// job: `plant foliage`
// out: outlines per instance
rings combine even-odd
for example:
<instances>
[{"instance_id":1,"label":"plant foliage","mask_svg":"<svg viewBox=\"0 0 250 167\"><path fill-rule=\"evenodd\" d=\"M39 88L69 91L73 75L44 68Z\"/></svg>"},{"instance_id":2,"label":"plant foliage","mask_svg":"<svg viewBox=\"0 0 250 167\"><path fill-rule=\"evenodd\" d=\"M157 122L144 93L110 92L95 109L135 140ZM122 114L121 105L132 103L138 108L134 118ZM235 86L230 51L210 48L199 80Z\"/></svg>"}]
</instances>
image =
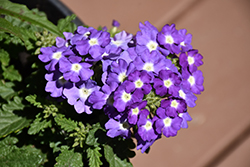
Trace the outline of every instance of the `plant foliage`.
<instances>
[{"instance_id":1,"label":"plant foliage","mask_svg":"<svg viewBox=\"0 0 250 167\"><path fill-rule=\"evenodd\" d=\"M70 32L74 32L77 27L72 21L77 16L73 15L59 20L57 25L55 25L47 19L46 14L36 9L29 10L25 5L14 3L7 0L0 0L0 12L1 16L0 21L0 94L0 164L4 167L11 167L48 166L67 167L65 166L79 167L86 165L93 167L107 166L108 165L115 167L120 166L124 167L131 166L128 157L134 155L123 139L117 138L112 139L107 137L105 133L103 122L106 118L104 113L94 117L86 115L77 115L72 107L66 103L48 98L48 94L44 90L46 82L44 78L45 70L38 57L41 47L52 46L55 42L57 36L62 37L64 31ZM113 147L119 148L119 145L124 145L123 151L119 152L115 151Z\"/></svg>"}]
</instances>

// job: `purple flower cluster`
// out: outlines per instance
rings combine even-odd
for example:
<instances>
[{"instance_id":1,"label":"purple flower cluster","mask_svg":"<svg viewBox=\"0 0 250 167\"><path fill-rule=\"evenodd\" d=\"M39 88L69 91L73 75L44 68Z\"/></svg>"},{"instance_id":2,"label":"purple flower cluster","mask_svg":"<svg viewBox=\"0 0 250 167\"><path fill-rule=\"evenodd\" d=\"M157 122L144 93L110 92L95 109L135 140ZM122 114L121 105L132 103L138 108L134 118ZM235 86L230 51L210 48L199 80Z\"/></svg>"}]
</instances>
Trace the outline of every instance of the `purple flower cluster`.
<instances>
[{"instance_id":1,"label":"purple flower cluster","mask_svg":"<svg viewBox=\"0 0 250 167\"><path fill-rule=\"evenodd\" d=\"M47 84L45 90L51 93L51 97L59 97L67 100L69 104L74 106L76 112L90 114L95 110L101 110L110 118L105 125L108 136L113 138L119 136L126 138L130 138L132 133L137 140L137 149L141 149L142 153L158 139L163 135L167 137L176 136L179 129L188 127L187 122L192 120L187 111L187 107L194 107L197 99L196 94L200 94L204 89L203 84L204 80L202 72L197 68L203 64L202 55L198 53L198 50L193 49L191 43L192 35L187 33L185 29L177 30L174 24L164 26L160 32L147 21L144 24L140 23L139 27L140 29L135 36L124 31L110 32L106 29L99 31L91 27L87 28L82 26L78 27L75 33L64 33L65 39L57 37L56 46L42 48L39 57L41 61L47 63L45 67L48 72L46 75ZM119 23L115 21L113 25L117 30Z\"/></svg>"}]
</instances>

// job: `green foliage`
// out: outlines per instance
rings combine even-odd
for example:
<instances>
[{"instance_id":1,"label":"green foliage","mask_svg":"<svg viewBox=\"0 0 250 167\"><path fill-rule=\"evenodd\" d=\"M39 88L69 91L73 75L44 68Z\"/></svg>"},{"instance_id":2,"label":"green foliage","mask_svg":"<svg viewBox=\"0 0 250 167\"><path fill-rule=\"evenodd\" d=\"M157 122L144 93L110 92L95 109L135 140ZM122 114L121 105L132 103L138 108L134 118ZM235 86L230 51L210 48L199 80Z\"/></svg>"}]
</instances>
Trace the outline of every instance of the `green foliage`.
<instances>
[{"instance_id":1,"label":"green foliage","mask_svg":"<svg viewBox=\"0 0 250 167\"><path fill-rule=\"evenodd\" d=\"M10 58L8 52L2 49L0 49L0 61L2 66L8 66L9 64Z\"/></svg>"},{"instance_id":2,"label":"green foliage","mask_svg":"<svg viewBox=\"0 0 250 167\"><path fill-rule=\"evenodd\" d=\"M18 141L18 139L13 137L7 137L0 141L0 163L2 167L22 167L39 166L43 164L45 162L46 158L45 154L42 153L41 150L38 149L31 145L29 145L21 147L20 148L15 145Z\"/></svg>"},{"instance_id":3,"label":"green foliage","mask_svg":"<svg viewBox=\"0 0 250 167\"><path fill-rule=\"evenodd\" d=\"M16 93L12 87L14 86L14 83L10 82L5 82L4 80L0 80L0 95L3 99L8 100L16 94Z\"/></svg>"},{"instance_id":4,"label":"green foliage","mask_svg":"<svg viewBox=\"0 0 250 167\"><path fill-rule=\"evenodd\" d=\"M110 165L118 167L131 166L128 157L134 157L134 152L130 150L134 148L132 141L119 138L112 139L106 136L106 130L103 128L107 118L103 112L99 112L97 116L94 111L91 115L85 114L76 114L72 106L68 105L65 101L58 101L50 99L44 90L46 82L44 78L45 73L44 66L40 61L37 56L40 52L40 48L55 45L56 36L63 37L63 32L74 32L77 27L72 21L77 16L73 15L59 20L57 26L47 20L46 14L35 9L29 10L26 6L5 0L0 0L0 11L1 15L0 22L0 124L0 166L20 167L39 166L54 166L59 167L63 166L82 167L84 164L91 167L97 167ZM114 34L119 31L113 28L112 33ZM28 57L23 57L20 53L24 53Z\"/></svg>"},{"instance_id":5,"label":"green foliage","mask_svg":"<svg viewBox=\"0 0 250 167\"><path fill-rule=\"evenodd\" d=\"M64 19L60 19L58 22L58 26L57 24L59 30L62 32L71 32L73 33L77 28L77 26L73 23L72 22L76 17L76 15L72 14L74 15L68 16Z\"/></svg>"},{"instance_id":6,"label":"green foliage","mask_svg":"<svg viewBox=\"0 0 250 167\"><path fill-rule=\"evenodd\" d=\"M100 145L99 144L100 141L98 142L99 139L102 138L104 142L105 141L109 139L105 136L107 135L103 135L103 127L102 129L100 123L96 123L98 124L93 125L91 130L89 130L88 135L86 139L86 144L90 145L88 146L92 146L96 147ZM99 133L96 132L99 131Z\"/></svg>"},{"instance_id":7,"label":"green foliage","mask_svg":"<svg viewBox=\"0 0 250 167\"><path fill-rule=\"evenodd\" d=\"M4 80L5 79L12 81L21 81L22 79L21 75L19 74L18 69L17 71L14 67L14 65L12 65L6 68L4 66L2 67L4 72L3 73Z\"/></svg>"},{"instance_id":8,"label":"green foliage","mask_svg":"<svg viewBox=\"0 0 250 167\"><path fill-rule=\"evenodd\" d=\"M56 114L55 121L59 126L66 131L71 132L69 131L74 131L78 127L76 122L71 120L70 118L66 119L68 118L65 118L65 116L61 114L58 114L57 116Z\"/></svg>"},{"instance_id":9,"label":"green foliage","mask_svg":"<svg viewBox=\"0 0 250 167\"><path fill-rule=\"evenodd\" d=\"M33 135L39 133L40 131L44 131L44 129L51 127L52 127L52 121L50 120L44 119L41 117L39 116L42 114L38 113L40 114L37 114L36 118L32 123L31 125L30 123L30 129L29 127L28 133L29 135Z\"/></svg>"},{"instance_id":10,"label":"green foliage","mask_svg":"<svg viewBox=\"0 0 250 167\"><path fill-rule=\"evenodd\" d=\"M5 136L12 132L21 130L22 129L30 124L30 120L29 120L26 118L18 115L18 111L17 114L12 111L17 110L21 110L25 107L24 106L21 102L21 98L15 96L13 100L14 101L8 101L8 104L3 104L2 106L2 110L0 110L0 138Z\"/></svg>"},{"instance_id":11,"label":"green foliage","mask_svg":"<svg viewBox=\"0 0 250 167\"><path fill-rule=\"evenodd\" d=\"M82 159L82 155L79 153L72 151L74 150L62 149L60 155L56 158L57 164L56 162L55 167L82 167L83 165Z\"/></svg>"},{"instance_id":12,"label":"green foliage","mask_svg":"<svg viewBox=\"0 0 250 167\"><path fill-rule=\"evenodd\" d=\"M99 167L103 164L101 160L100 161L100 157L103 155L98 151L102 149L99 147L91 148L90 146L87 150L87 157L89 160L89 166L94 167Z\"/></svg>"},{"instance_id":13,"label":"green foliage","mask_svg":"<svg viewBox=\"0 0 250 167\"><path fill-rule=\"evenodd\" d=\"M109 163L110 167L132 167L132 164L126 159L121 159L120 156L119 158L115 152L114 152L112 147L108 145L104 145L104 155L107 160Z\"/></svg>"},{"instance_id":14,"label":"green foliage","mask_svg":"<svg viewBox=\"0 0 250 167\"><path fill-rule=\"evenodd\" d=\"M32 40L36 40L36 38L34 34L26 29L25 28L13 26L10 22L6 21L4 18L0 18L0 31L6 32L16 36L17 37L22 40L28 50L33 48L31 41ZM1 12L1 7L0 10Z\"/></svg>"},{"instance_id":15,"label":"green foliage","mask_svg":"<svg viewBox=\"0 0 250 167\"><path fill-rule=\"evenodd\" d=\"M37 95L29 95L24 98L33 105L37 107L38 108L42 108L42 106L41 102L37 102Z\"/></svg>"},{"instance_id":16,"label":"green foliage","mask_svg":"<svg viewBox=\"0 0 250 167\"><path fill-rule=\"evenodd\" d=\"M30 10L24 5L16 4L17 3L12 3L7 0L0 0L0 13L6 15L12 15L10 16L15 17L18 19L23 20L43 29L45 29L59 36L62 36L62 34L54 24L47 20L47 18L39 15L36 13ZM1 25L1 28L3 28L3 25Z\"/></svg>"}]
</instances>

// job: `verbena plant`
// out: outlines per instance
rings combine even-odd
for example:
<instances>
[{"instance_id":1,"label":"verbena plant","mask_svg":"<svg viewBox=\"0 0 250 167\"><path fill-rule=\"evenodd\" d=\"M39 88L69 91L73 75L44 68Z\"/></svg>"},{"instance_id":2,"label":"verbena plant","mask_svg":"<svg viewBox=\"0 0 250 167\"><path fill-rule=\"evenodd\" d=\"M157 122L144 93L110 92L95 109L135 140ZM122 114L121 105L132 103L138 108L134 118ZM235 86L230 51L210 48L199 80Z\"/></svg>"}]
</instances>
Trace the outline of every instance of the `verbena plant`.
<instances>
[{"instance_id":1,"label":"verbena plant","mask_svg":"<svg viewBox=\"0 0 250 167\"><path fill-rule=\"evenodd\" d=\"M152 144L163 136L168 137L176 136L178 130L188 127L187 123L191 118L187 111L187 106L194 107L197 99L196 94L200 94L203 90L203 74L197 67L203 64L201 55L191 45L192 34L187 34L185 29L177 30L174 24L164 26L160 32L147 21L139 24L140 31L134 35L118 29L119 25L118 21L113 21L113 27L109 30L105 27L96 28L84 26L78 27L71 21L75 19L75 15L69 16L64 19L59 20L57 26L50 22L44 13L35 9L29 10L26 6L14 3L7 0L0 0L0 59L1 65L0 72L0 162L1 166L84 166L98 167L103 166L123 167L132 166L129 159L135 156L133 149L140 149L142 153L147 152Z\"/></svg>"}]
</instances>

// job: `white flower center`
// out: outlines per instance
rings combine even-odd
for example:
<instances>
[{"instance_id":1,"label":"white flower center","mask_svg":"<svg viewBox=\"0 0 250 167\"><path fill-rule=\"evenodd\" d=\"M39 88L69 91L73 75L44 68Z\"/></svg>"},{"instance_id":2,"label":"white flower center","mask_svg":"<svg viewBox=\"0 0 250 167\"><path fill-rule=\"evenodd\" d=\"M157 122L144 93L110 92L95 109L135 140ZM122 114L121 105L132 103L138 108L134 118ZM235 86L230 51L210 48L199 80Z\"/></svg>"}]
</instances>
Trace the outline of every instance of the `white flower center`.
<instances>
[{"instance_id":1,"label":"white flower center","mask_svg":"<svg viewBox=\"0 0 250 167\"><path fill-rule=\"evenodd\" d=\"M91 46L96 45L98 44L98 40L95 38L91 38L89 41L89 43Z\"/></svg>"},{"instance_id":2,"label":"white flower center","mask_svg":"<svg viewBox=\"0 0 250 167\"><path fill-rule=\"evenodd\" d=\"M169 79L165 80L164 81L164 85L168 88L172 85L172 81Z\"/></svg>"},{"instance_id":3,"label":"white flower center","mask_svg":"<svg viewBox=\"0 0 250 167\"><path fill-rule=\"evenodd\" d=\"M69 47L69 42L65 42L65 46L68 47Z\"/></svg>"},{"instance_id":4,"label":"white flower center","mask_svg":"<svg viewBox=\"0 0 250 167\"><path fill-rule=\"evenodd\" d=\"M102 54L102 57L108 56L109 54L105 52Z\"/></svg>"},{"instance_id":5,"label":"white flower center","mask_svg":"<svg viewBox=\"0 0 250 167\"><path fill-rule=\"evenodd\" d=\"M191 65L195 62L194 59L194 57L188 56L188 64Z\"/></svg>"},{"instance_id":6,"label":"white flower center","mask_svg":"<svg viewBox=\"0 0 250 167\"><path fill-rule=\"evenodd\" d=\"M180 44L182 46L186 46L183 40Z\"/></svg>"},{"instance_id":7,"label":"white flower center","mask_svg":"<svg viewBox=\"0 0 250 167\"><path fill-rule=\"evenodd\" d=\"M156 42L152 41L151 41L146 45L150 52L157 49L158 44Z\"/></svg>"},{"instance_id":8,"label":"white flower center","mask_svg":"<svg viewBox=\"0 0 250 167\"><path fill-rule=\"evenodd\" d=\"M173 44L174 42L174 38L173 40L172 36L168 35L169 36L166 36L165 42L169 44Z\"/></svg>"},{"instance_id":9,"label":"white flower center","mask_svg":"<svg viewBox=\"0 0 250 167\"><path fill-rule=\"evenodd\" d=\"M152 127L152 123L150 121L146 121L148 122L144 125L144 127L147 131L151 129Z\"/></svg>"},{"instance_id":10,"label":"white flower center","mask_svg":"<svg viewBox=\"0 0 250 167\"><path fill-rule=\"evenodd\" d=\"M139 79L133 83L135 83L135 85L136 88L141 88L143 86L143 82Z\"/></svg>"},{"instance_id":11,"label":"white flower center","mask_svg":"<svg viewBox=\"0 0 250 167\"><path fill-rule=\"evenodd\" d=\"M145 63L143 67L143 70L150 71L148 72L153 71L154 71L154 64L152 63Z\"/></svg>"},{"instance_id":12,"label":"white flower center","mask_svg":"<svg viewBox=\"0 0 250 167\"><path fill-rule=\"evenodd\" d=\"M137 107L133 109L132 110L132 114L134 115L138 115L139 111L139 108Z\"/></svg>"},{"instance_id":13,"label":"white flower center","mask_svg":"<svg viewBox=\"0 0 250 167\"><path fill-rule=\"evenodd\" d=\"M88 32L87 32L83 34L84 37L88 37L90 34L89 30Z\"/></svg>"},{"instance_id":14,"label":"white flower center","mask_svg":"<svg viewBox=\"0 0 250 167\"><path fill-rule=\"evenodd\" d=\"M119 82L121 82L121 83L125 81L126 77L127 77L126 72L123 72L119 74L118 77Z\"/></svg>"},{"instance_id":15,"label":"white flower center","mask_svg":"<svg viewBox=\"0 0 250 167\"><path fill-rule=\"evenodd\" d=\"M186 95L183 90L179 90L179 96L184 99L186 98Z\"/></svg>"},{"instance_id":16,"label":"white flower center","mask_svg":"<svg viewBox=\"0 0 250 167\"><path fill-rule=\"evenodd\" d=\"M129 101L130 99L131 101L131 94L127 93L124 91L122 95L122 99L125 103Z\"/></svg>"},{"instance_id":17,"label":"white flower center","mask_svg":"<svg viewBox=\"0 0 250 167\"><path fill-rule=\"evenodd\" d=\"M195 83L195 78L192 76L191 75L188 79L188 81L192 87Z\"/></svg>"},{"instance_id":18,"label":"white flower center","mask_svg":"<svg viewBox=\"0 0 250 167\"><path fill-rule=\"evenodd\" d=\"M179 103L175 100L172 101L170 106L174 108L177 108Z\"/></svg>"},{"instance_id":19,"label":"white flower center","mask_svg":"<svg viewBox=\"0 0 250 167\"><path fill-rule=\"evenodd\" d=\"M59 60L61 58L62 54L62 52L55 52L54 54L53 52L52 58L55 59Z\"/></svg>"},{"instance_id":20,"label":"white flower center","mask_svg":"<svg viewBox=\"0 0 250 167\"><path fill-rule=\"evenodd\" d=\"M89 98L87 97L91 94L91 90L90 89L82 88L78 91L80 91L80 96L86 99L87 98Z\"/></svg>"},{"instance_id":21,"label":"white flower center","mask_svg":"<svg viewBox=\"0 0 250 167\"><path fill-rule=\"evenodd\" d=\"M120 40L113 41L115 40L112 40L112 42L112 43L118 47L124 42Z\"/></svg>"},{"instance_id":22,"label":"white flower center","mask_svg":"<svg viewBox=\"0 0 250 167\"><path fill-rule=\"evenodd\" d=\"M76 71L74 72L79 72L82 67L80 64L76 63L74 64L72 64L71 70Z\"/></svg>"},{"instance_id":23,"label":"white flower center","mask_svg":"<svg viewBox=\"0 0 250 167\"><path fill-rule=\"evenodd\" d=\"M171 125L172 119L168 117L163 120L165 127L169 127Z\"/></svg>"},{"instance_id":24,"label":"white flower center","mask_svg":"<svg viewBox=\"0 0 250 167\"><path fill-rule=\"evenodd\" d=\"M181 117L183 116L183 113L179 113L178 116Z\"/></svg>"}]
</instances>

